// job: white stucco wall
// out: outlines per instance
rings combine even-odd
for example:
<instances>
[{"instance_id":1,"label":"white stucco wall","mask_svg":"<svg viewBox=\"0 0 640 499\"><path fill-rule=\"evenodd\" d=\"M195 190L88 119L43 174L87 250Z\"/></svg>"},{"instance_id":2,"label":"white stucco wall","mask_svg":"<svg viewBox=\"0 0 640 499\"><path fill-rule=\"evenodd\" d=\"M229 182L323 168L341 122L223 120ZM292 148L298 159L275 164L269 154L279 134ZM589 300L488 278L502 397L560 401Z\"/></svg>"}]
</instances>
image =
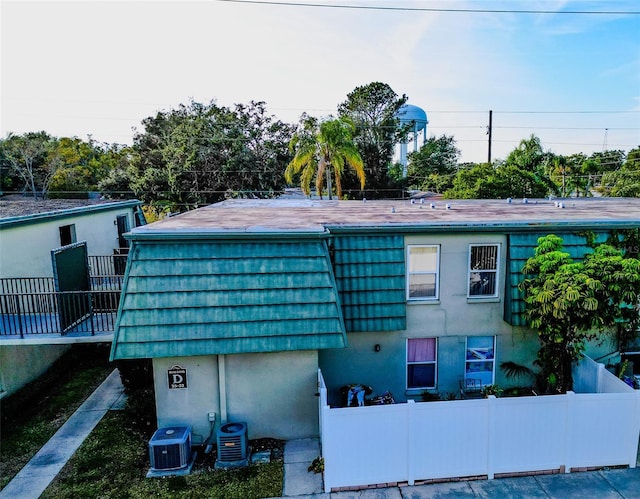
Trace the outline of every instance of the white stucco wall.
<instances>
[{"instance_id":1,"label":"white stucco wall","mask_svg":"<svg viewBox=\"0 0 640 499\"><path fill-rule=\"evenodd\" d=\"M0 342L0 395L5 396L11 395L28 383L34 380L41 375L59 358L69 349L71 345L5 345Z\"/></svg>"},{"instance_id":2,"label":"white stucco wall","mask_svg":"<svg viewBox=\"0 0 640 499\"><path fill-rule=\"evenodd\" d=\"M398 401L404 401L422 391L407 392L406 387L406 338L438 337L437 360L437 392L459 392L459 381L464 377L466 336L496 336L495 382L502 387L516 385L515 380L507 380L499 367L499 363L506 360L530 366L539 347L536 335L525 328L513 327L503 320L506 265L506 237L501 234L468 234L456 235L413 235L405 237L405 246L414 244L440 245L439 299L434 301L407 301L407 329L401 331L348 333L348 348L320 351L320 365L329 390L330 403L340 404L339 389L346 384L359 383L372 386L375 395L390 390ZM500 244L499 297L492 299L467 299L469 244ZM380 351L373 350L376 344L380 344Z\"/></svg>"},{"instance_id":3,"label":"white stucco wall","mask_svg":"<svg viewBox=\"0 0 640 499\"><path fill-rule=\"evenodd\" d=\"M92 211L83 215L78 213L67 216L50 219L43 219L25 224L4 226L0 230L0 276L5 277L52 277L51 255L50 250L61 247L59 228L66 225L75 224L76 241L87 241L88 255L112 255L114 248L119 248L117 227L114 223L118 215L127 215L130 228L134 227L133 212L131 207L125 208L102 211Z\"/></svg>"},{"instance_id":4,"label":"white stucco wall","mask_svg":"<svg viewBox=\"0 0 640 499\"><path fill-rule=\"evenodd\" d=\"M192 427L194 444L200 444L209 436L211 428L208 418L208 412L216 412L219 424L220 412L218 385L218 364L216 356L197 356L195 357L169 358L153 359L154 383L158 428L172 426L183 426L188 425ZM168 380L168 370L177 365L187 370L187 388L169 389Z\"/></svg>"},{"instance_id":5,"label":"white stucco wall","mask_svg":"<svg viewBox=\"0 0 640 499\"><path fill-rule=\"evenodd\" d=\"M304 351L257 354L224 355L223 370L217 356L206 356L153 359L158 427L178 425L190 425L193 430L193 442L199 444L210 434L209 412L216 412L216 430L223 422L247 422L249 438L269 437L287 439L318 436L318 400L316 396L318 359L316 351ZM169 389L167 372L175 364L187 370L187 388ZM225 403L224 394L221 401L220 382L226 395L226 421L220 421L225 409L220 405Z\"/></svg>"}]
</instances>

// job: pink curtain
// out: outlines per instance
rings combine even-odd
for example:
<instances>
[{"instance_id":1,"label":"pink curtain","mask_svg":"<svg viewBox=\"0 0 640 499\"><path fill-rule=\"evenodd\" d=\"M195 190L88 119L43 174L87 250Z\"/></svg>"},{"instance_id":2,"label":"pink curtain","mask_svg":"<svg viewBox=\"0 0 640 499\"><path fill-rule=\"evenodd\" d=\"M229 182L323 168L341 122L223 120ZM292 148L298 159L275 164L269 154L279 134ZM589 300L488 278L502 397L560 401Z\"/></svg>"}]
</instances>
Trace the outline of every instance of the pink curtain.
<instances>
[{"instance_id":1,"label":"pink curtain","mask_svg":"<svg viewBox=\"0 0 640 499\"><path fill-rule=\"evenodd\" d=\"M436 349L436 338L421 338L419 339L408 339L408 362L435 361Z\"/></svg>"}]
</instances>

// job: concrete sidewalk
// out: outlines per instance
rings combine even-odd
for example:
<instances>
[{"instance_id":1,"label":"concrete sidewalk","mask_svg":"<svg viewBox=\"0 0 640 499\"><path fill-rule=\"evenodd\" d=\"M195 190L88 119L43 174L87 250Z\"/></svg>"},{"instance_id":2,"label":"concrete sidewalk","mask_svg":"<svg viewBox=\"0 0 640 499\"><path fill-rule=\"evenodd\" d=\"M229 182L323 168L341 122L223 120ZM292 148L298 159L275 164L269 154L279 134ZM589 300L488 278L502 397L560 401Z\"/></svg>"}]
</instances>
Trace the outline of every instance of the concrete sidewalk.
<instances>
[{"instance_id":1,"label":"concrete sidewalk","mask_svg":"<svg viewBox=\"0 0 640 499\"><path fill-rule=\"evenodd\" d=\"M72 415L55 434L34 456L0 493L0 498L23 499L37 499L48 486L69 459L104 416L108 410L122 408L126 398L117 368L103 382Z\"/></svg>"},{"instance_id":2,"label":"concrete sidewalk","mask_svg":"<svg viewBox=\"0 0 640 499\"><path fill-rule=\"evenodd\" d=\"M320 447L317 439L292 440L286 443L284 455L285 467L283 497L287 499L382 499L485 498L533 499L537 498L570 499L604 499L609 498L640 499L640 468L603 470L588 472L578 472L567 474L552 474L498 479L449 482L410 486L402 486L324 493L321 475L308 471L308 467L314 458L320 456Z\"/></svg>"}]
</instances>

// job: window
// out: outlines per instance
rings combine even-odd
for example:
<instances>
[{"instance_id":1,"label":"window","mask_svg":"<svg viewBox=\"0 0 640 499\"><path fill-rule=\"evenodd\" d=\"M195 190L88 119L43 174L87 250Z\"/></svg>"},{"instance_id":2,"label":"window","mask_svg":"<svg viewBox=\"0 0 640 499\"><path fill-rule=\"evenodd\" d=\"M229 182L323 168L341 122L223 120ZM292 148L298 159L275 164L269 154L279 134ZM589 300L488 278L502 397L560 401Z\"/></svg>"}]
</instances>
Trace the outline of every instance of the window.
<instances>
[{"instance_id":1,"label":"window","mask_svg":"<svg viewBox=\"0 0 640 499\"><path fill-rule=\"evenodd\" d=\"M59 227L60 241L60 246L65 246L76 242L76 235L75 224L71 224Z\"/></svg>"},{"instance_id":2,"label":"window","mask_svg":"<svg viewBox=\"0 0 640 499\"><path fill-rule=\"evenodd\" d=\"M499 249L499 245L495 244L489 245L470 245L469 258L469 284L468 297L497 297L497 293Z\"/></svg>"},{"instance_id":3,"label":"window","mask_svg":"<svg viewBox=\"0 0 640 499\"><path fill-rule=\"evenodd\" d=\"M419 300L430 299L434 300L438 298L439 246L408 246L408 285L407 296L409 300Z\"/></svg>"},{"instance_id":4,"label":"window","mask_svg":"<svg viewBox=\"0 0 640 499\"><path fill-rule=\"evenodd\" d=\"M495 336L472 336L467 337L466 352L465 380L470 379L479 380L482 386L490 385L494 383L495 342Z\"/></svg>"},{"instance_id":5,"label":"window","mask_svg":"<svg viewBox=\"0 0 640 499\"><path fill-rule=\"evenodd\" d=\"M437 370L436 349L437 343L436 338L417 338L407 340L407 389L423 389L436 387L436 374Z\"/></svg>"}]
</instances>

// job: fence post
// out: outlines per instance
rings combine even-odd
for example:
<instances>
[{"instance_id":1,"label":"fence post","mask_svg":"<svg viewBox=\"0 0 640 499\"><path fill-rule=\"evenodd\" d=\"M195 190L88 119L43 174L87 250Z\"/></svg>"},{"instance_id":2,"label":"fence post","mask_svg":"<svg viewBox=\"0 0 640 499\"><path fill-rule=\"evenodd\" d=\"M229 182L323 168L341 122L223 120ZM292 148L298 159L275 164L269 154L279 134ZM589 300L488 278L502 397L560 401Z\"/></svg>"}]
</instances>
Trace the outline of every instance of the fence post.
<instances>
[{"instance_id":1,"label":"fence post","mask_svg":"<svg viewBox=\"0 0 640 499\"><path fill-rule=\"evenodd\" d=\"M602 388L604 372L605 368L604 364L600 363L597 363L597 368L596 389L596 393L602 393Z\"/></svg>"},{"instance_id":2,"label":"fence post","mask_svg":"<svg viewBox=\"0 0 640 499\"><path fill-rule=\"evenodd\" d=\"M633 430L633 434L632 441L634 442L638 441L640 446L640 390L634 390L635 400L635 407L634 414L629 414L628 417L631 425L635 425L635 429ZM629 468L635 468L636 466L637 458L639 450L637 446L636 446L629 457Z\"/></svg>"},{"instance_id":3,"label":"fence post","mask_svg":"<svg viewBox=\"0 0 640 499\"><path fill-rule=\"evenodd\" d=\"M88 301L89 315L89 319L91 327L91 336L95 336L94 312L93 301L93 293L90 289L88 292L87 290Z\"/></svg>"},{"instance_id":4,"label":"fence post","mask_svg":"<svg viewBox=\"0 0 640 499\"><path fill-rule=\"evenodd\" d=\"M415 417L415 401L412 399L408 399L406 404L407 410L407 423L405 427L407 442L407 477L408 485L413 486L415 483L415 440L412 436L413 430L416 426Z\"/></svg>"},{"instance_id":5,"label":"fence post","mask_svg":"<svg viewBox=\"0 0 640 499\"><path fill-rule=\"evenodd\" d=\"M495 430L494 426L495 424L495 418L494 414L496 398L495 395L489 395L486 400L487 408L487 419L488 423L487 440L487 479L494 479L494 456L495 446L493 442Z\"/></svg>"},{"instance_id":6,"label":"fence post","mask_svg":"<svg viewBox=\"0 0 640 499\"><path fill-rule=\"evenodd\" d=\"M570 473L574 460L573 449L574 431L575 425L573 424L575 417L575 392L571 391L567 391L565 395L566 401L565 436L564 467L564 473Z\"/></svg>"},{"instance_id":7,"label":"fence post","mask_svg":"<svg viewBox=\"0 0 640 499\"><path fill-rule=\"evenodd\" d=\"M16 307L16 313L17 315L20 334L20 338L22 339L24 338L23 325L23 321L20 304L20 295L15 295Z\"/></svg>"}]
</instances>

